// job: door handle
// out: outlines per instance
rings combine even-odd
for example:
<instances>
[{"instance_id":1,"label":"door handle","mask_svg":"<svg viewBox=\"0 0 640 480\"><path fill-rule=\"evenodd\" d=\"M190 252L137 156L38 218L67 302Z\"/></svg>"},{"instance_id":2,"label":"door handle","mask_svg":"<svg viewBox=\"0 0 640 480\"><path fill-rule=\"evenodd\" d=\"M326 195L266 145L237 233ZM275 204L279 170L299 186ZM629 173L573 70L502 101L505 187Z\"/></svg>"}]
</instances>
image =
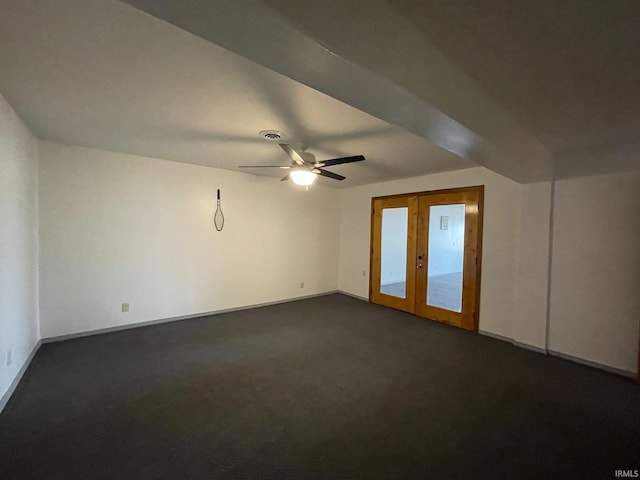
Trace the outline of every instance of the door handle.
<instances>
[{"instance_id":1,"label":"door handle","mask_svg":"<svg viewBox=\"0 0 640 480\"><path fill-rule=\"evenodd\" d=\"M416 266L418 267L416 268L421 269L423 265L421 263Z\"/></svg>"}]
</instances>

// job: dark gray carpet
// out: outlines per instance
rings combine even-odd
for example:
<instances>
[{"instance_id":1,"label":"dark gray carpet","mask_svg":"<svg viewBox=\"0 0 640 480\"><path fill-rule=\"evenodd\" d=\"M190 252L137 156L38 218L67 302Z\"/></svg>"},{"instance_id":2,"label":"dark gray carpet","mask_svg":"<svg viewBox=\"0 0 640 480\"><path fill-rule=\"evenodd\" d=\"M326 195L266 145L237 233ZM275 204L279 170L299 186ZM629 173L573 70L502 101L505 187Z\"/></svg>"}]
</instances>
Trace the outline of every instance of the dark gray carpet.
<instances>
[{"instance_id":1,"label":"dark gray carpet","mask_svg":"<svg viewBox=\"0 0 640 480\"><path fill-rule=\"evenodd\" d=\"M613 478L616 469L640 468L640 388L628 379L512 346L506 343L335 294L309 300L43 345L0 419L0 479L90 479L359 478L434 478L438 479Z\"/></svg>"}]
</instances>

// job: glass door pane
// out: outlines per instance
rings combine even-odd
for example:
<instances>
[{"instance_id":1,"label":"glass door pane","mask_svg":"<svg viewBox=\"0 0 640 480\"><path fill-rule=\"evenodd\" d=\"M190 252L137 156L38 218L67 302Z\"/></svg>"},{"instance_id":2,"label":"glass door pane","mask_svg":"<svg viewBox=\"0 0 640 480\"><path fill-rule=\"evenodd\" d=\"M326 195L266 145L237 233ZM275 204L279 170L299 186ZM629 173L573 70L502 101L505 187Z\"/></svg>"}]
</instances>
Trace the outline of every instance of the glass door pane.
<instances>
[{"instance_id":1,"label":"glass door pane","mask_svg":"<svg viewBox=\"0 0 640 480\"><path fill-rule=\"evenodd\" d=\"M451 204L449 205L432 205L429 210L427 287L426 304L432 306L460 313L462 309L462 286L464 255L465 204Z\"/></svg>"},{"instance_id":2,"label":"glass door pane","mask_svg":"<svg viewBox=\"0 0 640 480\"><path fill-rule=\"evenodd\" d=\"M393 296L400 298L406 298L406 280L408 225L408 207L399 207L397 208L383 208L382 213L381 244L381 263L380 286L380 293Z\"/></svg>"}]
</instances>

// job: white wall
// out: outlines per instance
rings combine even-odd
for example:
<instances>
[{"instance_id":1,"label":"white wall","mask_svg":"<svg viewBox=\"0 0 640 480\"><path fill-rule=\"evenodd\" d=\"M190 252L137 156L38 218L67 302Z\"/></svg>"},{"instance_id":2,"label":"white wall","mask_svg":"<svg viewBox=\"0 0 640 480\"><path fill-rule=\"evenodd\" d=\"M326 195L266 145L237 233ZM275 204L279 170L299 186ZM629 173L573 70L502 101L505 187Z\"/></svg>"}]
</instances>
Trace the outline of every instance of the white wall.
<instances>
[{"instance_id":1,"label":"white wall","mask_svg":"<svg viewBox=\"0 0 640 480\"><path fill-rule=\"evenodd\" d=\"M400 282L404 282L406 278L407 254L408 218L408 207L402 207L398 208L387 208L382 211L381 254L381 285L387 285Z\"/></svg>"},{"instance_id":2,"label":"white wall","mask_svg":"<svg viewBox=\"0 0 640 480\"><path fill-rule=\"evenodd\" d=\"M595 176L556 182L555 192L553 232L553 258L552 271L549 349L555 351L632 372L637 370L637 356L640 316L640 171L626 173Z\"/></svg>"},{"instance_id":3,"label":"white wall","mask_svg":"<svg viewBox=\"0 0 640 480\"><path fill-rule=\"evenodd\" d=\"M336 191L315 187L306 192L283 186L276 180L222 170L77 147L40 142L40 297L42 337L49 337L157 319L225 309L339 289L367 298L368 292L370 198L374 196L485 184L485 207L480 329L540 348L545 347L551 198L551 183L521 185L483 168L475 168ZM558 181L555 187L549 349L627 371L636 371L640 310L640 172ZM0 308L1 392L5 392L39 337L38 325L37 142L2 98L0 113L0 182L2 231ZM211 224L216 187L222 189L226 223L224 232L216 233ZM325 254L339 242L339 259ZM120 313L121 301L131 303L130 313ZM9 348L14 361L10 367L5 366Z\"/></svg>"},{"instance_id":4,"label":"white wall","mask_svg":"<svg viewBox=\"0 0 640 480\"><path fill-rule=\"evenodd\" d=\"M518 342L544 350L546 346L549 270L551 195L551 182L545 182L521 185L521 208L518 244L517 285L516 294L516 314L513 319L514 328L512 337Z\"/></svg>"},{"instance_id":5,"label":"white wall","mask_svg":"<svg viewBox=\"0 0 640 480\"><path fill-rule=\"evenodd\" d=\"M479 167L470 169L405 179L346 189L341 192L340 261L338 286L342 290L363 297L368 297L368 275L370 239L370 197L485 184L485 198L482 277L481 288L480 329L509 338L515 338L514 322L518 279L518 266L522 185L483 168ZM538 320L543 326L546 320L544 316Z\"/></svg>"},{"instance_id":6,"label":"white wall","mask_svg":"<svg viewBox=\"0 0 640 480\"><path fill-rule=\"evenodd\" d=\"M40 142L41 300L42 337L49 337L145 321L213 311L336 290L338 257L333 255L338 239L339 201L334 190L315 186L307 191L280 183L277 179L85 148ZM223 232L216 232L212 224L216 188L221 188L225 225ZM130 313L121 313L121 302L130 302Z\"/></svg>"},{"instance_id":7,"label":"white wall","mask_svg":"<svg viewBox=\"0 0 640 480\"><path fill-rule=\"evenodd\" d=\"M5 99L0 94L0 398L5 394L21 369L39 338L38 301L38 239L37 184L38 152L37 141L25 125L17 116ZM11 364L7 365L10 354Z\"/></svg>"},{"instance_id":8,"label":"white wall","mask_svg":"<svg viewBox=\"0 0 640 480\"><path fill-rule=\"evenodd\" d=\"M465 210L463 205L439 205L431 208L431 213L429 219L429 229L428 276L436 276L462 272L464 257L464 232ZM448 226L446 230L441 229L441 216L448 216Z\"/></svg>"}]
</instances>

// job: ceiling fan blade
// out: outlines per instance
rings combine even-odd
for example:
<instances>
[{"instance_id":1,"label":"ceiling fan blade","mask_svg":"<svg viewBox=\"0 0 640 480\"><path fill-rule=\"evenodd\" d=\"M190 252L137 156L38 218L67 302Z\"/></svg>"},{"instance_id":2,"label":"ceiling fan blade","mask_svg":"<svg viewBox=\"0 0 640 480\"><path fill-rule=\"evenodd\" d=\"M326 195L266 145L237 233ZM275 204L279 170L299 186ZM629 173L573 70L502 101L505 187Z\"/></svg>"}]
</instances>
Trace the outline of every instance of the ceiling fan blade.
<instances>
[{"instance_id":1,"label":"ceiling fan blade","mask_svg":"<svg viewBox=\"0 0 640 480\"><path fill-rule=\"evenodd\" d=\"M284 166L266 165L241 165L243 166L238 166L238 168L275 168L286 169L290 169L293 167L289 166Z\"/></svg>"},{"instance_id":2,"label":"ceiling fan blade","mask_svg":"<svg viewBox=\"0 0 640 480\"><path fill-rule=\"evenodd\" d=\"M279 181L286 181L290 179L290 174L288 174Z\"/></svg>"},{"instance_id":3,"label":"ceiling fan blade","mask_svg":"<svg viewBox=\"0 0 640 480\"><path fill-rule=\"evenodd\" d=\"M355 162L361 161L365 160L365 157L361 155L357 155L355 156L343 157L332 159L320 161L315 164L318 167L323 167L336 165Z\"/></svg>"},{"instance_id":4,"label":"ceiling fan blade","mask_svg":"<svg viewBox=\"0 0 640 480\"><path fill-rule=\"evenodd\" d=\"M297 152L288 144L279 144L279 145L287 154L293 161L299 165L303 165L306 163L305 162L301 155Z\"/></svg>"},{"instance_id":5,"label":"ceiling fan blade","mask_svg":"<svg viewBox=\"0 0 640 480\"><path fill-rule=\"evenodd\" d=\"M319 168L314 170L315 173L316 171L318 175L336 180L343 180L347 177Z\"/></svg>"}]
</instances>

